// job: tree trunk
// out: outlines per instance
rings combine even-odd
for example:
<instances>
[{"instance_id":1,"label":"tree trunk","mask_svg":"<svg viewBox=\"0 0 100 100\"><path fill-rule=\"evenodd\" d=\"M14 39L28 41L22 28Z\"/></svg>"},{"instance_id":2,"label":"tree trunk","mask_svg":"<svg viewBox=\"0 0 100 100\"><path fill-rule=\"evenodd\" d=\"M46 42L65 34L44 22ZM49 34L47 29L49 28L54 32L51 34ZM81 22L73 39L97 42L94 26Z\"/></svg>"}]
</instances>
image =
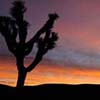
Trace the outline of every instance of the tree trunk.
<instances>
[{"instance_id":1,"label":"tree trunk","mask_svg":"<svg viewBox=\"0 0 100 100\"><path fill-rule=\"evenodd\" d=\"M27 74L27 71L23 70L22 70L18 72L18 78L16 87L20 88L24 86L25 79Z\"/></svg>"}]
</instances>

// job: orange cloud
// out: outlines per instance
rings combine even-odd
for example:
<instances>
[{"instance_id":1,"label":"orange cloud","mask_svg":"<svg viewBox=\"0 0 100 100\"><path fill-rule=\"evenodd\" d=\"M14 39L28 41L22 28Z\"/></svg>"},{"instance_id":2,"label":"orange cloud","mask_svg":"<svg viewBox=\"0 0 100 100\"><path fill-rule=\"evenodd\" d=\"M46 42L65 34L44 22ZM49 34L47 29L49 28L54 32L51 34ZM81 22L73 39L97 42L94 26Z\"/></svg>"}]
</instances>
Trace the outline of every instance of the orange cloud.
<instances>
[{"instance_id":1,"label":"orange cloud","mask_svg":"<svg viewBox=\"0 0 100 100\"><path fill-rule=\"evenodd\" d=\"M25 83L25 85L35 85L48 83L52 83L61 84L59 83L68 84L82 84L86 83L95 84L99 84L100 82L100 70L92 69L81 69L74 67L76 68L69 66L54 65L49 63L48 63L42 62L44 63L39 64L32 72L28 73ZM17 73L16 66L14 64L14 60L9 58L8 60L8 58L4 61L7 63L3 63L4 60L2 58L2 63L0 59L0 65L3 65L1 66L0 67L0 84L4 84L14 86L16 85L17 77ZM7 61L12 61L12 64L11 64Z\"/></svg>"}]
</instances>

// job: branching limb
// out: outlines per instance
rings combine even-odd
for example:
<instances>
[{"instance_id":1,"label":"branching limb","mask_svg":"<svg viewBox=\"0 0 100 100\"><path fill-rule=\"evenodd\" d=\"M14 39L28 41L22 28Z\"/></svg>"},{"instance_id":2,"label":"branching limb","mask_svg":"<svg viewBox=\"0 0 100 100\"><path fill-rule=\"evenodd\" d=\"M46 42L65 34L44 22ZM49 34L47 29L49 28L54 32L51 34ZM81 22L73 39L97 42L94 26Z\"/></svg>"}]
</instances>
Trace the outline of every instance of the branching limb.
<instances>
[{"instance_id":1,"label":"branching limb","mask_svg":"<svg viewBox=\"0 0 100 100\"><path fill-rule=\"evenodd\" d=\"M54 48L56 44L56 42L58 39L57 33L53 32L52 33L49 29L49 31L47 31L45 37L43 38L39 38L39 39L38 43L37 41L38 49L36 56L34 61L33 59L33 61L27 68L27 70L28 72L35 68L36 65L39 64L39 63L42 59L44 55L49 51L47 50L50 50Z\"/></svg>"},{"instance_id":2,"label":"branching limb","mask_svg":"<svg viewBox=\"0 0 100 100\"><path fill-rule=\"evenodd\" d=\"M58 17L58 15L56 14L49 14L49 18L47 22L45 24L35 35L36 36L31 37L33 38L28 42L32 41L31 42L35 43L39 38L41 34L47 31L52 29L53 27L53 25L55 21Z\"/></svg>"},{"instance_id":3,"label":"branching limb","mask_svg":"<svg viewBox=\"0 0 100 100\"><path fill-rule=\"evenodd\" d=\"M16 44L17 30L17 29L15 25L15 21L10 18L11 17L0 16L0 32L4 38L8 47L9 50L14 54L15 54L15 50L16 46L17 42Z\"/></svg>"},{"instance_id":4,"label":"branching limb","mask_svg":"<svg viewBox=\"0 0 100 100\"><path fill-rule=\"evenodd\" d=\"M53 27L53 25L55 21L58 17L58 15L56 14L49 14L49 18L47 22L45 24L35 35L35 36L32 37L26 44L26 53L24 54L28 55L31 51L33 47L34 43L38 41L42 33L43 35L44 32L48 32L47 31L52 29Z\"/></svg>"}]
</instances>

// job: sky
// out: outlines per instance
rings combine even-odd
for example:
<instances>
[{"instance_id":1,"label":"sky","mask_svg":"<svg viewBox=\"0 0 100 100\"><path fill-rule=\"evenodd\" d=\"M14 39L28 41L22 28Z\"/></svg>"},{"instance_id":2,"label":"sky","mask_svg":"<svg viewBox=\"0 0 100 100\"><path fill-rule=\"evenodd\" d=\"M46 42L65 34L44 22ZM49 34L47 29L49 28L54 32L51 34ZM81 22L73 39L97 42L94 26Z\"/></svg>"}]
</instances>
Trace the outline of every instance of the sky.
<instances>
[{"instance_id":1,"label":"sky","mask_svg":"<svg viewBox=\"0 0 100 100\"><path fill-rule=\"evenodd\" d=\"M59 19L56 22L53 29L56 32L58 32L59 38L56 48L48 52L44 57L44 59L46 59L50 60L47 64L45 60L43 61L44 65L43 69L45 70L45 66L49 65L50 64L50 69L55 70L56 68L56 73L59 72L58 70L60 67L63 71L65 67L66 74L71 69L72 70L76 70L76 73L83 73L82 75L85 77L90 76L92 81L88 81L90 83L100 83L98 80L98 82L94 81L94 76L96 79L96 75L99 76L100 64L100 0L25 0L27 9L27 11L25 15L26 20L30 23L29 31L28 35L27 40L31 38L42 26L46 21L48 18L48 14L51 13L55 13L55 12L59 15ZM0 16L7 15L8 17L9 13L9 9L11 6L11 2L15 0L0 0ZM0 36L0 55L4 55L7 56L11 55L8 50L6 46L5 42L1 35ZM84 78L84 82L79 78L75 77L74 78L78 80L78 82L74 81L71 83L82 83L87 82L88 78L87 80ZM71 75L73 76L75 75L71 72L68 76L72 79ZM31 54L28 56L34 56L34 49ZM52 60L55 67L54 67L49 63L52 63ZM63 77L61 82L66 78L62 76ZM88 73L90 75L87 75L87 71ZM47 67L49 70L49 66ZM56 67L59 66L58 69ZM58 82L57 80L54 82ZM68 84L67 80L65 83L67 82ZM56 80L56 75L55 78Z\"/></svg>"}]
</instances>

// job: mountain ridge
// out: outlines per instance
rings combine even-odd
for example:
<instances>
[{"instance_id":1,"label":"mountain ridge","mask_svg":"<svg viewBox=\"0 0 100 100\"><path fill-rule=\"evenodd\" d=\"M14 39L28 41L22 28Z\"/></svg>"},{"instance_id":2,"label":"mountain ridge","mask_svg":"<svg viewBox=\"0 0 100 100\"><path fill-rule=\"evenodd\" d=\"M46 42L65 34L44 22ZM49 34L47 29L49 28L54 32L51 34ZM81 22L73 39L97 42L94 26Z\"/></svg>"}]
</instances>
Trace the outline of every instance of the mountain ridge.
<instances>
[{"instance_id":1,"label":"mountain ridge","mask_svg":"<svg viewBox=\"0 0 100 100\"><path fill-rule=\"evenodd\" d=\"M34 98L38 98L34 100L41 100L39 99L48 100L53 100L54 97L59 98L65 98L69 99L66 97L70 97L70 99L69 100L73 98L74 97L79 97L81 96L80 100L83 97L87 97L87 96L91 97L95 95L98 96L100 96L100 85L90 84L84 84L76 85L60 84L45 84L34 86L25 86L22 88L11 87L11 86L0 84L0 98L4 97L3 98L3 99L7 97L9 98L9 97L13 100L17 99L17 100L23 97L26 98L28 97L29 99L27 100L33 100Z\"/></svg>"}]
</instances>

